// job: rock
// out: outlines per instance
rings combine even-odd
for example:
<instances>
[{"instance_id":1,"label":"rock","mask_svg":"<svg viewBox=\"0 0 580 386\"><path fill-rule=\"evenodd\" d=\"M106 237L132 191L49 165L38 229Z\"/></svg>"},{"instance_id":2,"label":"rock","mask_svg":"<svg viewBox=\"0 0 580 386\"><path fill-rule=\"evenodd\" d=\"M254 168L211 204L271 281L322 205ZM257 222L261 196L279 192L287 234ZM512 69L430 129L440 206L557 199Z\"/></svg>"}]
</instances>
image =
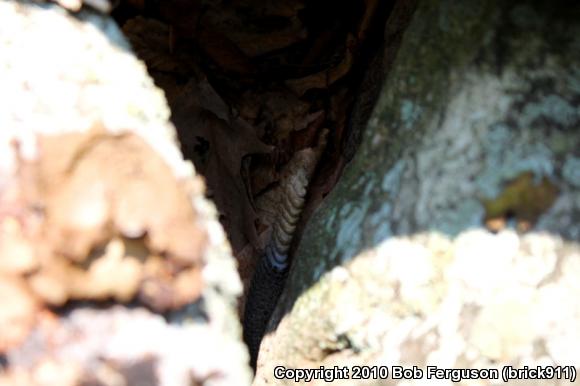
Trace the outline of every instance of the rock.
<instances>
[{"instance_id":1,"label":"rock","mask_svg":"<svg viewBox=\"0 0 580 386\"><path fill-rule=\"evenodd\" d=\"M274 380L274 367L311 368L339 366L352 365L387 366L417 366L424 371L427 364L447 368L502 369L503 365L524 366L548 365L577 366L580 316L580 287L575 283L580 253L580 193L576 176L580 145L580 7L568 3L448 1L419 1L397 52L357 152L340 181L307 226L285 288L262 345L255 384L293 384L293 380ZM345 384L409 384L390 379L365 382L341 381ZM469 384L500 384L501 380L471 380ZM542 380L533 384L556 385L560 380ZM387 32L396 21L389 19Z\"/></svg>"},{"instance_id":2,"label":"rock","mask_svg":"<svg viewBox=\"0 0 580 386\"><path fill-rule=\"evenodd\" d=\"M204 185L189 162L183 161L163 92L157 89L112 18L86 7L73 14L51 3L1 1L0 6L0 85L0 127L0 278L0 358L3 364L0 385L49 385L112 384L171 385L204 385L249 384L251 375L235 309L241 286L231 251L213 205L204 198Z\"/></svg>"}]
</instances>

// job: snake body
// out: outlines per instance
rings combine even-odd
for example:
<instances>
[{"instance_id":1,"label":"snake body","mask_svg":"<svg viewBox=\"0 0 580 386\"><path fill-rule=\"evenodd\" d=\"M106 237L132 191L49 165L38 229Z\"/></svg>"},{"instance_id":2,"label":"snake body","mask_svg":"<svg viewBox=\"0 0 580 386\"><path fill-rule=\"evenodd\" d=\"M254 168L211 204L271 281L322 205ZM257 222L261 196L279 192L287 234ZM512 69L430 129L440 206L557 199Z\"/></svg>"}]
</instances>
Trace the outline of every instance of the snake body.
<instances>
[{"instance_id":1,"label":"snake body","mask_svg":"<svg viewBox=\"0 0 580 386\"><path fill-rule=\"evenodd\" d=\"M251 281L248 293L243 323L244 327L244 339L250 351L250 362L253 369L255 369L260 345L269 320L283 290L290 262L288 253L300 215L304 206L311 170L301 169L284 183L280 211L273 225L272 235L259 261Z\"/></svg>"}]
</instances>

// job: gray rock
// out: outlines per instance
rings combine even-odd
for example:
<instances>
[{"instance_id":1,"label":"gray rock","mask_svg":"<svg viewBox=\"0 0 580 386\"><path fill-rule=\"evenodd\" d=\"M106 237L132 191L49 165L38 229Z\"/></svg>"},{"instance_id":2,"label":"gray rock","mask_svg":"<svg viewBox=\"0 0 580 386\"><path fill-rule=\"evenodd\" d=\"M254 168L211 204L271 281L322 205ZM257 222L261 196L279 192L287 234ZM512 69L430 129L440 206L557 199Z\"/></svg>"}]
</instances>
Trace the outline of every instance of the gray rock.
<instances>
[{"instance_id":1,"label":"gray rock","mask_svg":"<svg viewBox=\"0 0 580 386\"><path fill-rule=\"evenodd\" d=\"M446 368L500 368L504 365L577 365L580 317L580 289L573 277L578 274L580 251L580 193L578 182L578 152L580 148L580 7L569 2L419 1L354 158L336 187L307 225L283 294L261 347L256 385L273 382L273 366L308 367L343 365L424 366L431 364ZM487 231L485 222L499 216L507 227L498 233ZM344 384L404 384L390 378L372 382L344 381ZM542 380L535 384L556 385L561 380ZM472 381L468 384L500 384L496 381Z\"/></svg>"}]
</instances>

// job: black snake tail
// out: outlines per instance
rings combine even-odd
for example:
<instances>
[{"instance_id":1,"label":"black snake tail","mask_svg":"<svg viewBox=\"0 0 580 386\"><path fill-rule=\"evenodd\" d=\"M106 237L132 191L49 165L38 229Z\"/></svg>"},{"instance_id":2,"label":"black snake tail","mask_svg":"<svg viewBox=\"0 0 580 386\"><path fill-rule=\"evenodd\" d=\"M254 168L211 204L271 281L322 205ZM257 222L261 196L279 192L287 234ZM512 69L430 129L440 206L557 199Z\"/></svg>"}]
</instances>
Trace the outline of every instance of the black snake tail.
<instances>
[{"instance_id":1,"label":"black snake tail","mask_svg":"<svg viewBox=\"0 0 580 386\"><path fill-rule=\"evenodd\" d=\"M299 172L288 179L285 186L280 213L273 226L272 235L263 255L260 259L251 281L246 303L243 323L244 327L244 340L248 346L250 354L250 364L255 371L259 348L269 320L284 287L289 265L288 253L297 224L305 202L309 177L310 173Z\"/></svg>"},{"instance_id":2,"label":"black snake tail","mask_svg":"<svg viewBox=\"0 0 580 386\"><path fill-rule=\"evenodd\" d=\"M248 347L250 355L250 365L255 371L260 344L268 322L284 287L285 280L287 275L287 270L279 271L274 270L264 255L260 260L257 266L252 279L248 293L243 322L244 326L243 333L244 340Z\"/></svg>"}]
</instances>

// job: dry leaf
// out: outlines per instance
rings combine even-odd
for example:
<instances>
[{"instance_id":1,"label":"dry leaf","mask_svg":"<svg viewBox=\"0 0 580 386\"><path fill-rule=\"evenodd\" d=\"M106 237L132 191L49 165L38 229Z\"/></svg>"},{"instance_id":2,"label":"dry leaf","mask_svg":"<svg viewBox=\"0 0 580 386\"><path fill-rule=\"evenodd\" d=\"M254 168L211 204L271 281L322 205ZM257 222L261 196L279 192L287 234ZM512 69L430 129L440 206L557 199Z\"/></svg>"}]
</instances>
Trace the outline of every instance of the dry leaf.
<instances>
[{"instance_id":1,"label":"dry leaf","mask_svg":"<svg viewBox=\"0 0 580 386\"><path fill-rule=\"evenodd\" d=\"M221 119L215 114L200 106L198 87L194 85L180 96L173 115L173 119L179 133L184 154L191 156L195 162L196 166L205 177L214 195L213 199L224 215L223 223L227 230L234 250L237 250L248 242L257 243L257 236L254 223L256 215L249 196L247 184L242 175L244 158L253 155L270 153L272 148L261 141L258 137L254 128L242 120L230 118L228 122ZM199 149L205 145L205 149Z\"/></svg>"}]
</instances>

